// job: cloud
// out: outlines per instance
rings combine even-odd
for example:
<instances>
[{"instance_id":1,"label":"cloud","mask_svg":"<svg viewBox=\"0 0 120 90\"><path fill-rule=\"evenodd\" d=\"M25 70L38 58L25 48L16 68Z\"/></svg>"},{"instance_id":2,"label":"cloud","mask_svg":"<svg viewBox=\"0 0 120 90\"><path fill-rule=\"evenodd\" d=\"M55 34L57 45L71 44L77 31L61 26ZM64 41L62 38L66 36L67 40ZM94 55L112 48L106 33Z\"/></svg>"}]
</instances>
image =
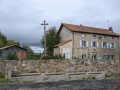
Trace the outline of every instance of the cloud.
<instances>
[{"instance_id":1,"label":"cloud","mask_svg":"<svg viewBox=\"0 0 120 90\"><path fill-rule=\"evenodd\" d=\"M9 38L7 39L12 39L16 41L19 41L20 43L35 46L40 46L40 40L42 36L44 33L43 26L41 26L41 23L43 23L44 19L50 24L47 26L47 30L49 27L56 26L57 30L62 22L66 23L75 24L79 25L82 24L86 26L89 26L101 28L108 28L108 25L107 20L109 20L109 23L113 28L116 33L120 34L119 30L120 26L119 27L120 19L120 11L119 13L120 4L119 6L120 0L75 0L0 0L0 28L3 33Z\"/></svg>"}]
</instances>

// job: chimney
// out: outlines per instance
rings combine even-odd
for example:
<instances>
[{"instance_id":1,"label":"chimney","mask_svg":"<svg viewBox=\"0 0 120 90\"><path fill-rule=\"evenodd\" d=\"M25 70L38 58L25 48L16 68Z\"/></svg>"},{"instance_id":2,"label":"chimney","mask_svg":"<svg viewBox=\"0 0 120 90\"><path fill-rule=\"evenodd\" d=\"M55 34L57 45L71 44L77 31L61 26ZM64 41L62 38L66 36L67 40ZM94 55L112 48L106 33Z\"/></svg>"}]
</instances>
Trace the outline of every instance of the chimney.
<instances>
[{"instance_id":1,"label":"chimney","mask_svg":"<svg viewBox=\"0 0 120 90\"><path fill-rule=\"evenodd\" d=\"M109 27L109 32L112 32L113 34L113 30L112 27Z\"/></svg>"},{"instance_id":2,"label":"chimney","mask_svg":"<svg viewBox=\"0 0 120 90\"><path fill-rule=\"evenodd\" d=\"M82 26L82 24L79 25Z\"/></svg>"}]
</instances>

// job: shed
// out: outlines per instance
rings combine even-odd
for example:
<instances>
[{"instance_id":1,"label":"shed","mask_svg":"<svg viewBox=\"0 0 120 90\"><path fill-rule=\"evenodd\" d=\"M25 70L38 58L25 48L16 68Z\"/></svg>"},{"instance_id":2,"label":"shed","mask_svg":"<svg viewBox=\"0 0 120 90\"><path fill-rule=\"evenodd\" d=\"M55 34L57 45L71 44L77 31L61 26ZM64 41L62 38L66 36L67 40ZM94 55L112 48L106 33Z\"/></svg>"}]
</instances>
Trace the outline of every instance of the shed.
<instances>
[{"instance_id":1,"label":"shed","mask_svg":"<svg viewBox=\"0 0 120 90\"><path fill-rule=\"evenodd\" d=\"M12 46L8 46L0 48L0 58L3 59L7 59L7 58L10 53L13 53L17 55L15 56L17 56L19 60L25 60L26 56L27 50L19 46L15 45L10 45ZM23 57L23 58L22 59L22 57Z\"/></svg>"}]
</instances>

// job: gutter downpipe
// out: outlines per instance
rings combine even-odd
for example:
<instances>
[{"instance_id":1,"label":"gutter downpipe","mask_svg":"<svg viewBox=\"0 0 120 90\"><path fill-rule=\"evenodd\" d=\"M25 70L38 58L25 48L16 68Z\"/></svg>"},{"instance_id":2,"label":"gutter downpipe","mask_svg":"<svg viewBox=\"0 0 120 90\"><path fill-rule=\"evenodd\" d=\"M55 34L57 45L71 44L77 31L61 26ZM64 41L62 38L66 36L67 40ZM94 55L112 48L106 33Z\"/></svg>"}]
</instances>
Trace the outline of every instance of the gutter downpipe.
<instances>
[{"instance_id":1,"label":"gutter downpipe","mask_svg":"<svg viewBox=\"0 0 120 90\"><path fill-rule=\"evenodd\" d=\"M73 33L73 43L72 54L72 58L74 61L74 31Z\"/></svg>"}]
</instances>

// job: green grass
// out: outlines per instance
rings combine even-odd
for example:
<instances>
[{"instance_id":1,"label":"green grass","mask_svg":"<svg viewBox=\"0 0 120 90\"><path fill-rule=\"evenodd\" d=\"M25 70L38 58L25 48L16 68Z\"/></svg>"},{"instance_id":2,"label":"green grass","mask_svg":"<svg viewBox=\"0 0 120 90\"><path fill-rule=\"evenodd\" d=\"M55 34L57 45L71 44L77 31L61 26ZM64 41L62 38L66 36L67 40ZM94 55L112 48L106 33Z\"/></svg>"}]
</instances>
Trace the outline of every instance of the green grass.
<instances>
[{"instance_id":1,"label":"green grass","mask_svg":"<svg viewBox=\"0 0 120 90\"><path fill-rule=\"evenodd\" d=\"M3 74L0 72L0 83L13 83L13 82L6 80Z\"/></svg>"},{"instance_id":2,"label":"green grass","mask_svg":"<svg viewBox=\"0 0 120 90\"><path fill-rule=\"evenodd\" d=\"M0 72L0 83L32 83L34 81L28 81L20 82L16 82L10 81L5 79L4 75Z\"/></svg>"}]
</instances>

